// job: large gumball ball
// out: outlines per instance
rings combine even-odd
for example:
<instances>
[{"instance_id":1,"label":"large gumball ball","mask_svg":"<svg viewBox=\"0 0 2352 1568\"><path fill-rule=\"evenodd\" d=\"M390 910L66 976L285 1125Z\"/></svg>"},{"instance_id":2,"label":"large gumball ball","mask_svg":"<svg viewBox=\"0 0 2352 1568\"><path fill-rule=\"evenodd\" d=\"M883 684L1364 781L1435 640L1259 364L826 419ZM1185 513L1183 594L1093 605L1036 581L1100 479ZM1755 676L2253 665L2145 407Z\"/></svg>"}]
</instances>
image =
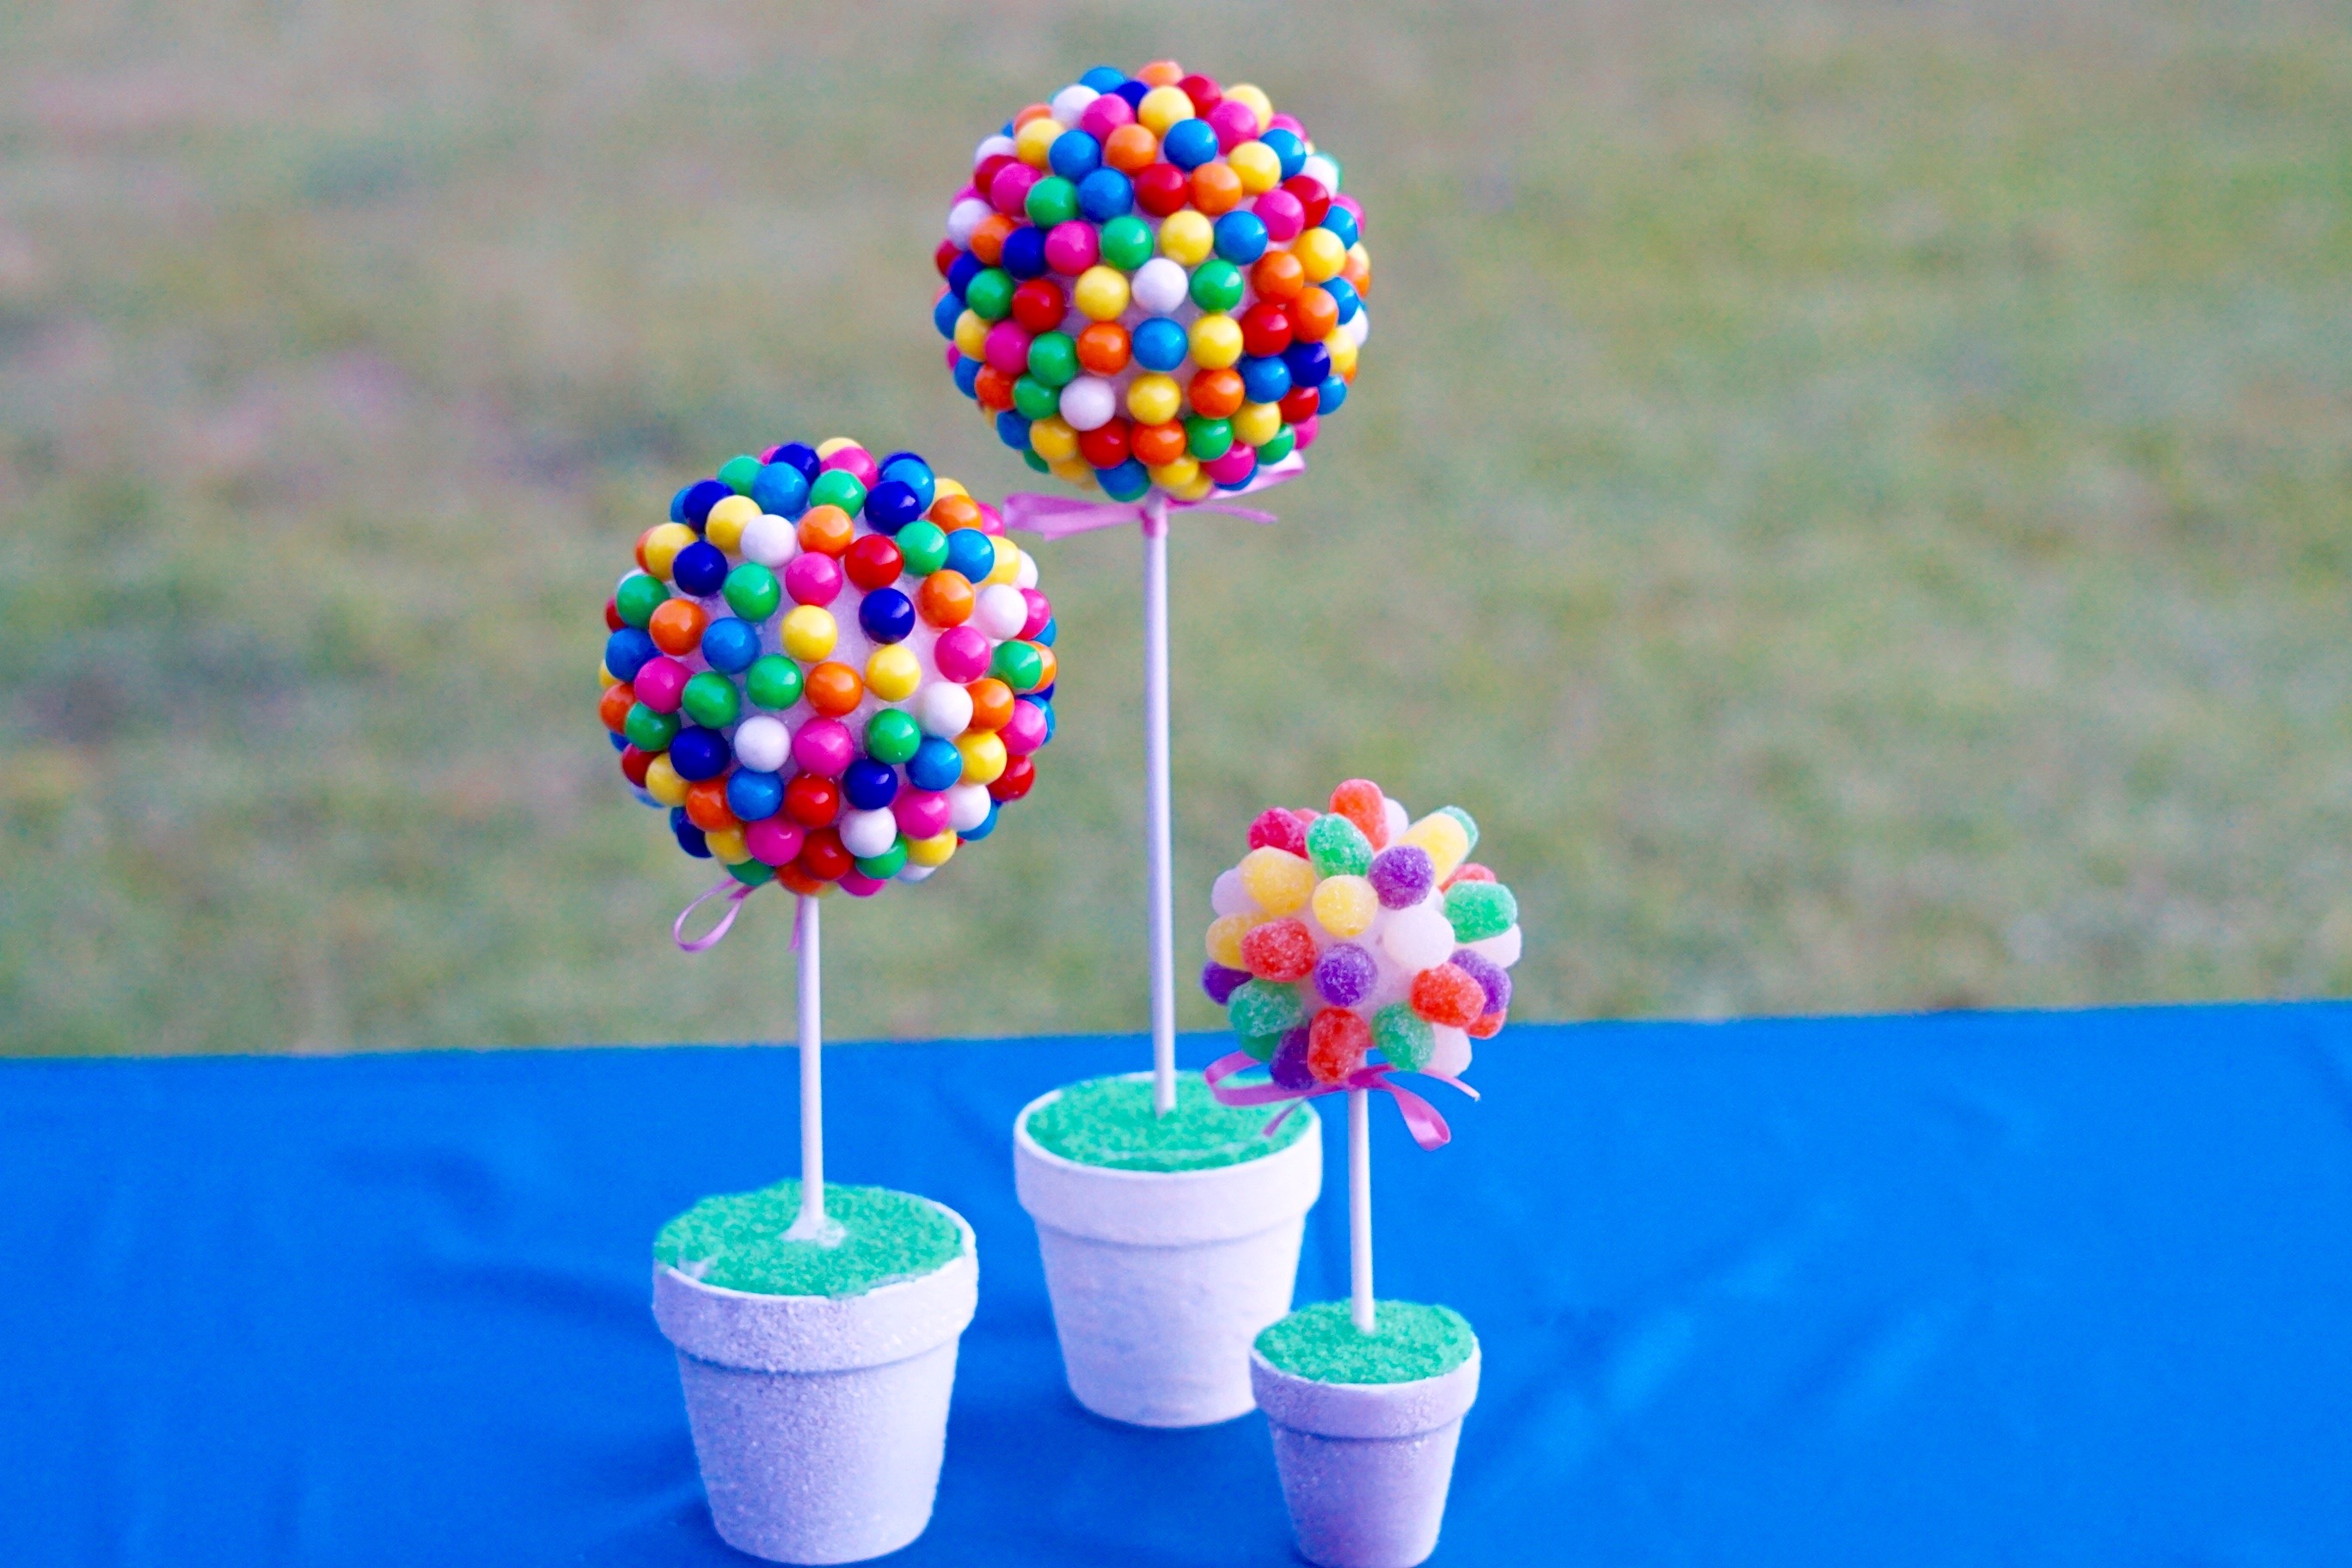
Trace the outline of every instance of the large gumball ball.
<instances>
[{"instance_id":1,"label":"large gumball ball","mask_svg":"<svg viewBox=\"0 0 2352 1568\"><path fill-rule=\"evenodd\" d=\"M1470 815L1452 805L1416 820L1370 780L1349 780L1335 789L1324 811L1271 808L1249 827L1247 854L1213 884L1203 988L1228 1014L1244 1051L1275 1066L1276 1081L1297 1089L1343 1083L1378 1056L1395 1069L1459 1077L1470 1065L1473 1040L1492 1037L1505 1024L1521 940L1516 899L1487 868L1469 859L1479 834Z\"/></svg>"},{"instance_id":2,"label":"large gumball ball","mask_svg":"<svg viewBox=\"0 0 2352 1568\"><path fill-rule=\"evenodd\" d=\"M1247 486L1260 470L1314 443L1320 418L1344 405L1368 334L1370 270L1360 205L1341 189L1342 169L1254 85L1231 87L1159 60L1132 75L1103 66L1020 112L976 148L970 181L951 199L937 262L945 284L933 307L953 382L1032 468L1128 501L1158 490L1187 501Z\"/></svg>"},{"instance_id":3,"label":"large gumball ball","mask_svg":"<svg viewBox=\"0 0 2352 1568\"><path fill-rule=\"evenodd\" d=\"M838 885L865 897L891 880L920 881L995 828L1000 805L1025 797L1035 781L1034 755L1053 737L1055 625L1032 559L1004 535L1000 516L910 451L877 456L844 437L738 457L676 493L667 519L647 529L607 604L599 713L630 787L648 805L667 809L670 831L688 856L718 860L747 888L772 880L803 894Z\"/></svg>"}]
</instances>

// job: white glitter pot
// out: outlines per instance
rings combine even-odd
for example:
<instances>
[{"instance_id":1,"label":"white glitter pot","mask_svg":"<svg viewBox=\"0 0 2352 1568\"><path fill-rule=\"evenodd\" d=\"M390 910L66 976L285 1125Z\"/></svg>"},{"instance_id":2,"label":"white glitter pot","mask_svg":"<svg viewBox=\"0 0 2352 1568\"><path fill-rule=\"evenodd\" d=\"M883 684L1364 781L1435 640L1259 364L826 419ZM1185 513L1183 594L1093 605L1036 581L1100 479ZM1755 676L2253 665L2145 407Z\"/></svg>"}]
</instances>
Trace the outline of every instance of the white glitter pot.
<instances>
[{"instance_id":1,"label":"white glitter pot","mask_svg":"<svg viewBox=\"0 0 2352 1568\"><path fill-rule=\"evenodd\" d=\"M1057 1089L1025 1106L1014 1126L1014 1166L1019 1201L1034 1220L1068 1384L1083 1406L1108 1418L1147 1427L1191 1427L1233 1420L1255 1407L1248 1364L1255 1338L1290 1310L1305 1215L1320 1192L1322 1166L1319 1122L1302 1106L1307 1127L1293 1142L1260 1159L1202 1170L1162 1173L1117 1170L1073 1162L1041 1148L1028 1131L1029 1117L1061 1093Z\"/></svg>"},{"instance_id":2,"label":"white glitter pot","mask_svg":"<svg viewBox=\"0 0 2352 1568\"><path fill-rule=\"evenodd\" d=\"M1257 1402L1269 1417L1279 1478L1301 1555L1322 1568L1413 1568L1433 1554L1438 1540L1463 1418L1477 1394L1481 1355L1475 1342L1465 1363L1436 1377L1388 1384L1326 1384L1283 1372L1253 1349L1249 1367Z\"/></svg>"},{"instance_id":3,"label":"white glitter pot","mask_svg":"<svg viewBox=\"0 0 2352 1568\"><path fill-rule=\"evenodd\" d=\"M676 1349L694 1443L715 1527L730 1546L771 1561L801 1564L856 1563L894 1552L919 1538L929 1521L943 1456L946 1423L961 1333L972 1318L977 1296L976 1238L962 1216L936 1205L957 1223L963 1247L957 1258L929 1274L846 1297L761 1295L706 1285L666 1265L654 1268L654 1316Z\"/></svg>"}]
</instances>

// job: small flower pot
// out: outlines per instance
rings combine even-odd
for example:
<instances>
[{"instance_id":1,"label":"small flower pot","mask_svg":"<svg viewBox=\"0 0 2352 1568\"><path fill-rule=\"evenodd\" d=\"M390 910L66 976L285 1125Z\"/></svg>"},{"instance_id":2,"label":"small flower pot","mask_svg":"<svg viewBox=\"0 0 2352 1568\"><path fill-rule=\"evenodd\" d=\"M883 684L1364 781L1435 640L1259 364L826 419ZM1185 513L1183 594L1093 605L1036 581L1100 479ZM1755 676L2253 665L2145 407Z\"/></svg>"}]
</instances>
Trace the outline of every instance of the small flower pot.
<instances>
[{"instance_id":1,"label":"small flower pot","mask_svg":"<svg viewBox=\"0 0 2352 1568\"><path fill-rule=\"evenodd\" d=\"M676 1348L693 1439L714 1523L721 1538L740 1551L782 1563L821 1564L859 1562L894 1552L918 1539L929 1523L940 1473L960 1337L977 1304L976 1247L970 1226L943 1205L932 1205L954 1222L962 1242L956 1257L929 1272L847 1295L768 1295L714 1286L659 1262L654 1275L654 1311L661 1329Z\"/></svg>"},{"instance_id":2,"label":"small flower pot","mask_svg":"<svg viewBox=\"0 0 2352 1568\"><path fill-rule=\"evenodd\" d=\"M1108 1418L1143 1426L1190 1427L1233 1420L1254 1408L1248 1357L1254 1338L1289 1310L1307 1212L1319 1194L1322 1168L1319 1125L1306 1109L1301 1129L1232 1162L1181 1170L1120 1169L1063 1157L1032 1137L1031 1119L1066 1092L1057 1089L1025 1107L1015 1125L1015 1177L1019 1199L1035 1223L1068 1384L1081 1405ZM1245 1138L1256 1139L1269 1113L1253 1110L1247 1116Z\"/></svg>"},{"instance_id":3,"label":"small flower pot","mask_svg":"<svg viewBox=\"0 0 2352 1568\"><path fill-rule=\"evenodd\" d=\"M1438 1375L1396 1383L1332 1383L1285 1372L1254 1349L1250 1368L1257 1402L1269 1417L1279 1477L1300 1554L1322 1568L1412 1568L1431 1556L1438 1541L1463 1418L1476 1396L1481 1360L1474 1341L1467 1361Z\"/></svg>"}]
</instances>

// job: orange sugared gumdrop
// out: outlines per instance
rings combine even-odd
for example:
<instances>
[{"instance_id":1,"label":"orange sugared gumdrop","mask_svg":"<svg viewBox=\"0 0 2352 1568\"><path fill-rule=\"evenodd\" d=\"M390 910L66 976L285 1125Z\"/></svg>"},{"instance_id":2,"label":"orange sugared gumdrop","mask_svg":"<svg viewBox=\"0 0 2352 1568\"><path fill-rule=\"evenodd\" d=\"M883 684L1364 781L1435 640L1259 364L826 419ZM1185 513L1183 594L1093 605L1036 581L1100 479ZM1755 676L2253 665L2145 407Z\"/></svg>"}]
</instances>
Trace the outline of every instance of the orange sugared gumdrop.
<instances>
[{"instance_id":1,"label":"orange sugared gumdrop","mask_svg":"<svg viewBox=\"0 0 2352 1568\"><path fill-rule=\"evenodd\" d=\"M1362 831L1375 850L1385 847L1389 838L1383 796L1379 785L1368 780L1355 779L1344 782L1333 790L1329 810L1345 816Z\"/></svg>"},{"instance_id":2,"label":"orange sugared gumdrop","mask_svg":"<svg viewBox=\"0 0 2352 1568\"><path fill-rule=\"evenodd\" d=\"M1413 977L1409 998L1414 1013L1431 1023L1466 1029L1479 1019L1486 1007L1486 992L1477 980L1461 968L1448 962L1423 971Z\"/></svg>"}]
</instances>

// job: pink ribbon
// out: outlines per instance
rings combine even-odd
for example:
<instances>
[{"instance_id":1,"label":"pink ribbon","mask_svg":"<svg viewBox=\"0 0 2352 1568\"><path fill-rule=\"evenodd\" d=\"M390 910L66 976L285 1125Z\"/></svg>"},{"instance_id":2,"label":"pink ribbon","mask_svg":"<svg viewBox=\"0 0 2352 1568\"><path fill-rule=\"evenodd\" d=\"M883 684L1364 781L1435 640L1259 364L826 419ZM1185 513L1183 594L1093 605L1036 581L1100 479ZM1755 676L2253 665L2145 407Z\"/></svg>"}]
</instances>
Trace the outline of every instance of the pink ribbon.
<instances>
[{"instance_id":1,"label":"pink ribbon","mask_svg":"<svg viewBox=\"0 0 2352 1568\"><path fill-rule=\"evenodd\" d=\"M1294 1090L1270 1082L1227 1087L1223 1081L1249 1068L1262 1065L1245 1052L1237 1051L1215 1060L1203 1074L1214 1098L1223 1105L1239 1107L1289 1102L1266 1126L1263 1135L1271 1138L1291 1113L1310 1100L1339 1092L1360 1089L1384 1091L1395 1100L1411 1134L1423 1151L1433 1151L1450 1142L1450 1128L1435 1107L1417 1094L1392 1082L1390 1076L1398 1069L1386 1063L1364 1067L1339 1082ZM1477 1090L1449 1074L1423 1073L1477 1100Z\"/></svg>"},{"instance_id":2,"label":"pink ribbon","mask_svg":"<svg viewBox=\"0 0 2352 1568\"><path fill-rule=\"evenodd\" d=\"M1168 510L1194 510L1218 513L1267 525L1277 520L1271 512L1231 505L1226 498L1251 494L1286 482L1305 471L1304 458L1295 450L1278 462L1264 468L1238 490L1193 501L1172 500L1159 492L1138 502L1092 501L1021 491L1008 496L999 511L1007 528L1034 532L1050 541L1082 532L1137 523L1150 536L1165 531Z\"/></svg>"},{"instance_id":3,"label":"pink ribbon","mask_svg":"<svg viewBox=\"0 0 2352 1568\"><path fill-rule=\"evenodd\" d=\"M713 885L682 910L673 924L673 941L681 952L698 954L714 947L729 933L746 899L757 889L755 885L743 884L730 877ZM698 938L688 939L683 932L687 922L697 908L723 892L729 907L723 918L710 931ZM801 948L803 906L796 899L790 947L796 952Z\"/></svg>"}]
</instances>

